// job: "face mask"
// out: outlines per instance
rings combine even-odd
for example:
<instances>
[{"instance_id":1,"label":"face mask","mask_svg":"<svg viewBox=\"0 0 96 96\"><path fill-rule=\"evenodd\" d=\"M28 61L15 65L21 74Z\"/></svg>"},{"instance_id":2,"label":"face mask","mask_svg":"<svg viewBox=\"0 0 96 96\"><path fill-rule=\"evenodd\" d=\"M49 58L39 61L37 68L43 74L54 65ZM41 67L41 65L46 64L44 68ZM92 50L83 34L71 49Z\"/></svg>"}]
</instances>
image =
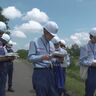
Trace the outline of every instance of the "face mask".
<instances>
[{"instance_id":1,"label":"face mask","mask_svg":"<svg viewBox=\"0 0 96 96\"><path fill-rule=\"evenodd\" d=\"M59 51L60 49L61 48L56 48L56 51Z\"/></svg>"},{"instance_id":2,"label":"face mask","mask_svg":"<svg viewBox=\"0 0 96 96\"><path fill-rule=\"evenodd\" d=\"M7 43L4 39L0 38L0 42L1 41L3 46L5 46Z\"/></svg>"}]
</instances>

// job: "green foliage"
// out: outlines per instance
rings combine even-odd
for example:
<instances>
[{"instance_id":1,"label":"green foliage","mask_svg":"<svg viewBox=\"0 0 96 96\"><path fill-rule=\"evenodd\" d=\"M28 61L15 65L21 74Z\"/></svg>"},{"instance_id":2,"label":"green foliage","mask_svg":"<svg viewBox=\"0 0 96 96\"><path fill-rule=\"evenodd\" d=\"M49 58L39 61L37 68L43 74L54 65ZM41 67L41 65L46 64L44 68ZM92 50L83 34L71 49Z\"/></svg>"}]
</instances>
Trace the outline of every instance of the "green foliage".
<instances>
[{"instance_id":1,"label":"green foliage","mask_svg":"<svg viewBox=\"0 0 96 96\"><path fill-rule=\"evenodd\" d=\"M80 49L78 45L76 44L74 44L74 46L73 44L71 48L67 48L68 53L72 56L76 58L78 58L78 57L80 54Z\"/></svg>"},{"instance_id":2,"label":"green foliage","mask_svg":"<svg viewBox=\"0 0 96 96\"><path fill-rule=\"evenodd\" d=\"M0 21L5 22L7 26L7 30L9 28L8 23L9 19L8 19L4 16L2 14L2 10L3 10L0 6Z\"/></svg>"},{"instance_id":3,"label":"green foliage","mask_svg":"<svg viewBox=\"0 0 96 96\"><path fill-rule=\"evenodd\" d=\"M78 45L76 44L72 45L73 46L69 49L68 47L67 50L70 55L71 59L71 64L68 69L67 72L67 76L66 85L67 89L69 92L68 93L72 96L83 96L84 94L84 89L85 91L84 86L84 82L81 81L80 76L80 71L78 62L79 62L80 49Z\"/></svg>"},{"instance_id":4,"label":"green foliage","mask_svg":"<svg viewBox=\"0 0 96 96\"><path fill-rule=\"evenodd\" d=\"M6 34L11 35L10 31L6 31Z\"/></svg>"},{"instance_id":5,"label":"green foliage","mask_svg":"<svg viewBox=\"0 0 96 96\"><path fill-rule=\"evenodd\" d=\"M69 96L84 96L84 89L85 91L84 86L84 82L80 82L80 81L76 79L71 77L68 75L66 81L66 89L67 89L69 94L71 95Z\"/></svg>"},{"instance_id":6,"label":"green foliage","mask_svg":"<svg viewBox=\"0 0 96 96\"><path fill-rule=\"evenodd\" d=\"M71 64L69 68L70 68L70 70L80 71L77 69L79 69L78 65L80 65L78 63L79 61L80 49L78 45L76 44L74 44L74 46L73 44L71 48L67 48L68 53L70 54L70 60L71 58L70 62L71 60Z\"/></svg>"},{"instance_id":7,"label":"green foliage","mask_svg":"<svg viewBox=\"0 0 96 96\"><path fill-rule=\"evenodd\" d=\"M22 49L20 50L18 50L17 53L19 54L20 58L25 59L26 59L28 54L28 50Z\"/></svg>"}]
</instances>

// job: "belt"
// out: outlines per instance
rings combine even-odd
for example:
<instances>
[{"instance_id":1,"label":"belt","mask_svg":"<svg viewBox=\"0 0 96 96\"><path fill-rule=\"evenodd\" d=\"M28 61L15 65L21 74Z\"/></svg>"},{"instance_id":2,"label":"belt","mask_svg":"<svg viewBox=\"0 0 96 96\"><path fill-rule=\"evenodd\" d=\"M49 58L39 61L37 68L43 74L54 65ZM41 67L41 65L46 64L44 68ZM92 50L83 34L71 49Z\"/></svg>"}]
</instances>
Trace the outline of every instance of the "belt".
<instances>
[{"instance_id":1,"label":"belt","mask_svg":"<svg viewBox=\"0 0 96 96\"><path fill-rule=\"evenodd\" d=\"M44 67L38 68L40 67L35 67L34 70L39 70L42 69L40 70L45 69L52 69L54 67L50 66L47 66L49 67Z\"/></svg>"}]
</instances>

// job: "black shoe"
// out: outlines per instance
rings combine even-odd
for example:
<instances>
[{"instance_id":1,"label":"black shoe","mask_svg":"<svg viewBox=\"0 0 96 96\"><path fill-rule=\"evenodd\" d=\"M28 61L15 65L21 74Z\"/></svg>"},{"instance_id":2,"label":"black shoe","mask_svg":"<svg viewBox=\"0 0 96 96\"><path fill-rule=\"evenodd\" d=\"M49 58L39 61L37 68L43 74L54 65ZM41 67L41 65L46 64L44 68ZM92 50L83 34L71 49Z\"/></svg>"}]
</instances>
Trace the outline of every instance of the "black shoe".
<instances>
[{"instance_id":1,"label":"black shoe","mask_svg":"<svg viewBox=\"0 0 96 96\"><path fill-rule=\"evenodd\" d=\"M67 93L64 93L64 96L71 96Z\"/></svg>"},{"instance_id":2,"label":"black shoe","mask_svg":"<svg viewBox=\"0 0 96 96\"><path fill-rule=\"evenodd\" d=\"M11 88L8 88L8 92L13 92L15 91Z\"/></svg>"}]
</instances>

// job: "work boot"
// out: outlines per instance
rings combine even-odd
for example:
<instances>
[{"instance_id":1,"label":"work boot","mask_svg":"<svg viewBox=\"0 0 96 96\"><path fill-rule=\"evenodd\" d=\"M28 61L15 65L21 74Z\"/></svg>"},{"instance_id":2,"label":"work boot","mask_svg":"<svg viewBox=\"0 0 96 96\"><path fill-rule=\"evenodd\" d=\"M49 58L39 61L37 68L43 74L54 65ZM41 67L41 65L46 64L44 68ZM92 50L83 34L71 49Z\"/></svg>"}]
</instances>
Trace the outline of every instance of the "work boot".
<instances>
[{"instance_id":1,"label":"work boot","mask_svg":"<svg viewBox=\"0 0 96 96\"><path fill-rule=\"evenodd\" d=\"M71 96L67 93L65 93L64 96Z\"/></svg>"},{"instance_id":2,"label":"work boot","mask_svg":"<svg viewBox=\"0 0 96 96\"><path fill-rule=\"evenodd\" d=\"M8 92L13 92L15 91L11 88L8 88Z\"/></svg>"}]
</instances>

